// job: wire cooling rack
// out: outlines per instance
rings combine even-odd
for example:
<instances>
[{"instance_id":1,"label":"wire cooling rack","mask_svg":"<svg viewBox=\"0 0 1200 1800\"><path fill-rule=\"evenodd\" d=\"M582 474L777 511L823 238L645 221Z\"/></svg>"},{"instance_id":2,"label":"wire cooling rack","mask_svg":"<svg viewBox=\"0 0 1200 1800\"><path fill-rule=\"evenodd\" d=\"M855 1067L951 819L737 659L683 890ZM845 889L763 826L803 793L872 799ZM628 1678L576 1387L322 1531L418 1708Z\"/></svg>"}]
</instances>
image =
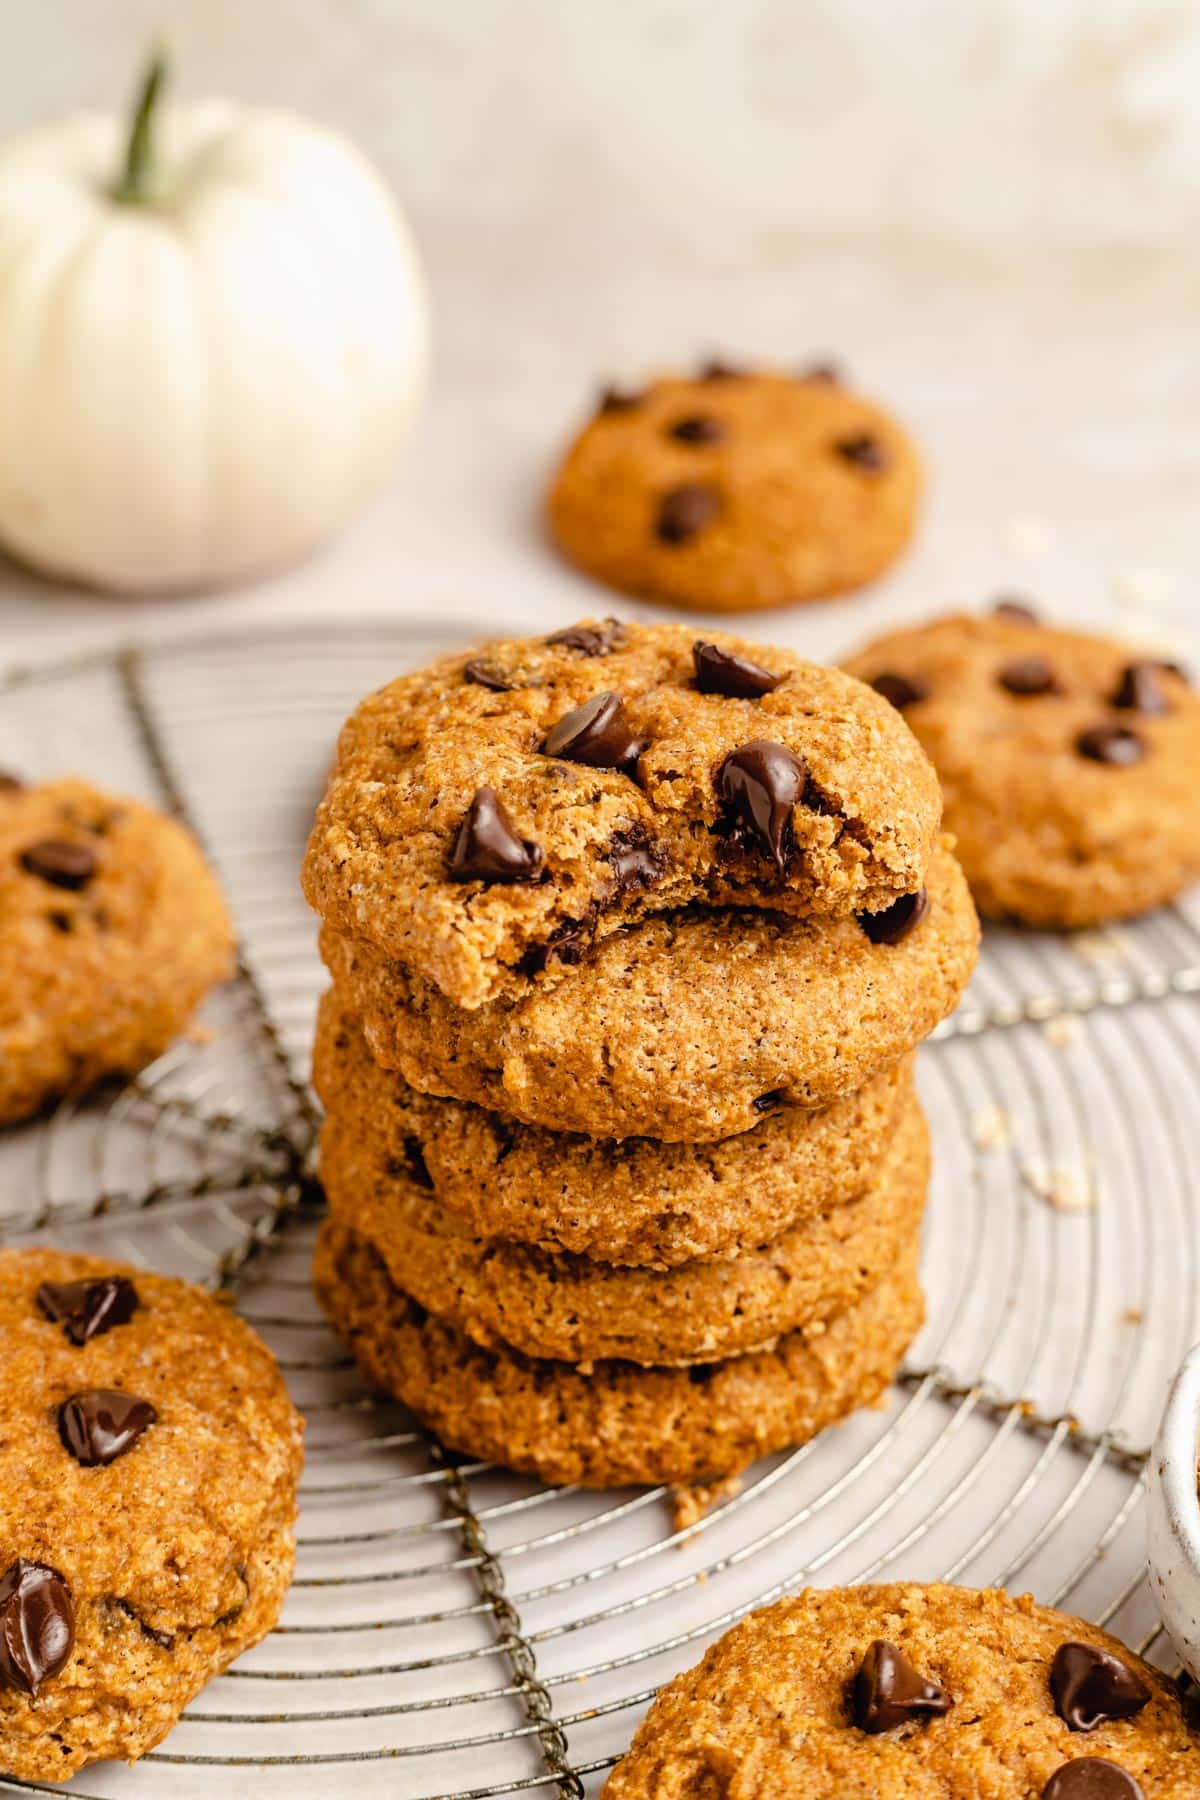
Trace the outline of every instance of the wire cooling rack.
<instances>
[{"instance_id":1,"label":"wire cooling rack","mask_svg":"<svg viewBox=\"0 0 1200 1800\"><path fill-rule=\"evenodd\" d=\"M312 1302L307 1271L321 1200L310 1158L318 1115L306 1083L313 1012L323 981L296 868L340 720L363 692L447 646L415 627L338 624L91 658L0 680L0 764L38 777L72 770L176 809L203 837L225 883L241 932L239 975L206 1009L203 1026L136 1080L0 1140L0 1236L104 1251L215 1284L225 1283L277 1352L308 1426L297 1576L279 1629L203 1693L162 1746L133 1770L104 1765L83 1773L68 1791L94 1797L329 1796L462 1800L509 1794L593 1796L658 1686L747 1608L803 1583L938 1577L1024 1589L1105 1623L1150 1655L1170 1663L1143 1577L1142 1472L1169 1376L1198 1331L1200 1027L1200 916L1186 903L1128 928L1064 940L993 931L966 1002L922 1054L920 1080L937 1147L924 1261L930 1318L891 1397L799 1450L764 1460L692 1525L677 1529L665 1491L559 1491L445 1454L400 1409L369 1396Z\"/></svg>"}]
</instances>

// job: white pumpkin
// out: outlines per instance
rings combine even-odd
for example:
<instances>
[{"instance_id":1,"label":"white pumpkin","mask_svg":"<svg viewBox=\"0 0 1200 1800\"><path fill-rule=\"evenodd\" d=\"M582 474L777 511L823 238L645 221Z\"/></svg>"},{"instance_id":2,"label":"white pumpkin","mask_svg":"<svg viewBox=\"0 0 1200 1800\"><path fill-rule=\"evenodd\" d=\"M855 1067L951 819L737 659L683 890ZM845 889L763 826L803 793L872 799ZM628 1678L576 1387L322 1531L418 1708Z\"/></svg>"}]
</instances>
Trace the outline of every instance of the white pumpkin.
<instances>
[{"instance_id":1,"label":"white pumpkin","mask_svg":"<svg viewBox=\"0 0 1200 1800\"><path fill-rule=\"evenodd\" d=\"M215 101L157 110L160 64L145 85L124 160L121 128L113 118L85 114L30 132L0 148L0 544L44 573L118 591L175 590L227 583L303 552L334 530L387 475L416 408L428 360L425 294L409 231L378 175L346 141L293 116Z\"/></svg>"}]
</instances>

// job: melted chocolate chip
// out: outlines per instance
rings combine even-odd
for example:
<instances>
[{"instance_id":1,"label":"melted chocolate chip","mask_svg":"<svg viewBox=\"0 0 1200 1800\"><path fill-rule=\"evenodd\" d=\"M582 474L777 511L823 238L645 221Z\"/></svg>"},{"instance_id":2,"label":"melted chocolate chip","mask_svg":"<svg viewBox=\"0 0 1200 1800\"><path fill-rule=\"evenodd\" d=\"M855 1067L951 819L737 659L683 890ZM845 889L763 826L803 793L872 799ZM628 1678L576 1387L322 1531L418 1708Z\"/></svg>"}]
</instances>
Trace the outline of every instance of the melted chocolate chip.
<instances>
[{"instance_id":1,"label":"melted chocolate chip","mask_svg":"<svg viewBox=\"0 0 1200 1800\"><path fill-rule=\"evenodd\" d=\"M747 372L744 367L730 363L720 358L711 358L702 365L698 378L703 381L719 381L743 378Z\"/></svg>"},{"instance_id":2,"label":"melted chocolate chip","mask_svg":"<svg viewBox=\"0 0 1200 1800\"><path fill-rule=\"evenodd\" d=\"M756 1097L752 1103L754 1111L764 1115L776 1112L781 1108L786 1097L786 1089L777 1089L763 1093Z\"/></svg>"},{"instance_id":3,"label":"melted chocolate chip","mask_svg":"<svg viewBox=\"0 0 1200 1800\"><path fill-rule=\"evenodd\" d=\"M547 645L561 645L593 658L605 655L625 644L628 634L626 626L618 619L609 616L600 626L578 625L567 628L546 638Z\"/></svg>"},{"instance_id":4,"label":"melted chocolate chip","mask_svg":"<svg viewBox=\"0 0 1200 1800\"><path fill-rule=\"evenodd\" d=\"M725 428L721 421L709 415L692 415L680 419L669 427L666 434L676 440L687 444L700 445L711 444L721 441L725 435Z\"/></svg>"},{"instance_id":5,"label":"melted chocolate chip","mask_svg":"<svg viewBox=\"0 0 1200 1800\"><path fill-rule=\"evenodd\" d=\"M1141 760L1146 753L1146 742L1137 731L1123 726L1102 724L1083 730L1076 739L1076 748L1083 757L1111 766L1129 766Z\"/></svg>"},{"instance_id":6,"label":"melted chocolate chip","mask_svg":"<svg viewBox=\"0 0 1200 1800\"><path fill-rule=\"evenodd\" d=\"M613 885L606 898L606 904L610 905L630 894L647 890L659 881L665 869L665 859L661 851L651 845L642 831L636 830L615 833L609 843L607 854L613 875Z\"/></svg>"},{"instance_id":7,"label":"melted chocolate chip","mask_svg":"<svg viewBox=\"0 0 1200 1800\"><path fill-rule=\"evenodd\" d=\"M25 784L18 776L8 771L0 770L0 793L15 793L23 790Z\"/></svg>"},{"instance_id":8,"label":"melted chocolate chip","mask_svg":"<svg viewBox=\"0 0 1200 1800\"><path fill-rule=\"evenodd\" d=\"M483 658L475 658L466 664L464 670L464 681L495 692L504 692L511 691L513 684L495 664Z\"/></svg>"},{"instance_id":9,"label":"melted chocolate chip","mask_svg":"<svg viewBox=\"0 0 1200 1800\"><path fill-rule=\"evenodd\" d=\"M1132 662L1124 668L1112 698L1112 703L1115 707L1151 716L1165 714L1172 710L1171 703L1160 677L1164 665L1145 660Z\"/></svg>"},{"instance_id":10,"label":"melted chocolate chip","mask_svg":"<svg viewBox=\"0 0 1200 1800\"><path fill-rule=\"evenodd\" d=\"M667 491L662 497L656 523L656 534L663 543L678 545L691 539L716 517L720 509L720 501L714 489L698 484L685 484Z\"/></svg>"},{"instance_id":11,"label":"melted chocolate chip","mask_svg":"<svg viewBox=\"0 0 1200 1800\"><path fill-rule=\"evenodd\" d=\"M802 382L812 382L830 385L839 385L843 375L840 368L835 362L817 362L801 369L796 378Z\"/></svg>"},{"instance_id":12,"label":"melted chocolate chip","mask_svg":"<svg viewBox=\"0 0 1200 1800\"><path fill-rule=\"evenodd\" d=\"M914 893L901 896L885 909L875 912L864 912L856 915L859 925L871 942L878 945L894 946L908 936L923 919L928 910L929 903L926 889L922 888Z\"/></svg>"},{"instance_id":13,"label":"melted chocolate chip","mask_svg":"<svg viewBox=\"0 0 1200 1800\"><path fill-rule=\"evenodd\" d=\"M1144 1791L1138 1782L1124 1770L1107 1759L1087 1757L1068 1762L1055 1772L1042 1790L1041 1800L1145 1800Z\"/></svg>"},{"instance_id":14,"label":"melted chocolate chip","mask_svg":"<svg viewBox=\"0 0 1200 1800\"><path fill-rule=\"evenodd\" d=\"M96 875L98 865L95 854L88 846L67 840L46 839L30 846L20 854L21 865L26 871L47 883L66 890L79 891Z\"/></svg>"},{"instance_id":15,"label":"melted chocolate chip","mask_svg":"<svg viewBox=\"0 0 1200 1800\"><path fill-rule=\"evenodd\" d=\"M610 769L632 775L644 746L632 733L620 694L603 691L570 711L552 727L541 745L542 754L600 769Z\"/></svg>"},{"instance_id":16,"label":"melted chocolate chip","mask_svg":"<svg viewBox=\"0 0 1200 1800\"><path fill-rule=\"evenodd\" d=\"M726 835L750 841L771 858L782 878L792 846L793 809L805 790L806 766L785 746L766 740L754 740L731 753L718 768L715 783L717 793L727 810L733 830L726 829Z\"/></svg>"},{"instance_id":17,"label":"melted chocolate chip","mask_svg":"<svg viewBox=\"0 0 1200 1800\"><path fill-rule=\"evenodd\" d=\"M1058 1713L1072 1731L1088 1732L1105 1722L1133 1717L1148 1704L1151 1696L1148 1688L1126 1664L1110 1653L1085 1643L1071 1641L1058 1646L1051 1666L1050 1687Z\"/></svg>"},{"instance_id":18,"label":"melted chocolate chip","mask_svg":"<svg viewBox=\"0 0 1200 1800\"><path fill-rule=\"evenodd\" d=\"M702 693L755 700L775 690L785 678L782 674L776 675L747 659L723 650L711 643L697 641L693 646L696 688Z\"/></svg>"},{"instance_id":19,"label":"melted chocolate chip","mask_svg":"<svg viewBox=\"0 0 1200 1800\"><path fill-rule=\"evenodd\" d=\"M57 1675L66 1664L74 1639L74 1607L66 1580L55 1570L39 1563L17 1559L0 1578L0 1681L36 1699L42 1684Z\"/></svg>"},{"instance_id":20,"label":"melted chocolate chip","mask_svg":"<svg viewBox=\"0 0 1200 1800\"><path fill-rule=\"evenodd\" d=\"M997 598L992 607L993 616L1012 624L1027 626L1036 626L1041 623L1035 610L1025 601L1015 596L1002 596Z\"/></svg>"},{"instance_id":21,"label":"melted chocolate chip","mask_svg":"<svg viewBox=\"0 0 1200 1800\"><path fill-rule=\"evenodd\" d=\"M36 1294L37 1305L47 1319L63 1325L65 1334L72 1344L79 1346L119 1325L129 1322L140 1303L134 1284L125 1276L111 1275L96 1279L65 1283L41 1283Z\"/></svg>"},{"instance_id":22,"label":"melted chocolate chip","mask_svg":"<svg viewBox=\"0 0 1200 1800\"><path fill-rule=\"evenodd\" d=\"M637 408L641 403L643 396L641 392L633 390L623 390L612 384L602 388L597 409L600 414L608 414L624 412Z\"/></svg>"},{"instance_id":23,"label":"melted chocolate chip","mask_svg":"<svg viewBox=\"0 0 1200 1800\"><path fill-rule=\"evenodd\" d=\"M414 1135L407 1135L404 1140L405 1169L410 1178L418 1185L424 1189L432 1191L435 1185L429 1171L420 1139Z\"/></svg>"},{"instance_id":24,"label":"melted chocolate chip","mask_svg":"<svg viewBox=\"0 0 1200 1800\"><path fill-rule=\"evenodd\" d=\"M859 433L837 441L834 447L839 456L856 467L872 472L880 472L887 468L890 460L884 447L874 435L869 433Z\"/></svg>"},{"instance_id":25,"label":"melted chocolate chip","mask_svg":"<svg viewBox=\"0 0 1200 1800\"><path fill-rule=\"evenodd\" d=\"M482 880L486 883L520 883L532 881L541 872L543 857L539 847L519 838L494 789L486 785L476 792L454 840L447 866L450 879L458 881Z\"/></svg>"},{"instance_id":26,"label":"melted chocolate chip","mask_svg":"<svg viewBox=\"0 0 1200 1800\"><path fill-rule=\"evenodd\" d=\"M997 673L996 679L1008 692L1018 697L1033 697L1060 691L1060 684L1052 667L1044 657L1036 654L1015 659L1004 666Z\"/></svg>"},{"instance_id":27,"label":"melted chocolate chip","mask_svg":"<svg viewBox=\"0 0 1200 1800\"><path fill-rule=\"evenodd\" d=\"M871 681L871 686L896 709L901 711L928 698L931 691L926 683L915 677L909 677L893 671L883 671Z\"/></svg>"},{"instance_id":28,"label":"melted chocolate chip","mask_svg":"<svg viewBox=\"0 0 1200 1800\"><path fill-rule=\"evenodd\" d=\"M59 1434L65 1449L84 1467L106 1466L128 1451L157 1418L157 1411L150 1402L115 1390L93 1389L74 1394L61 1404L58 1415Z\"/></svg>"},{"instance_id":29,"label":"melted chocolate chip","mask_svg":"<svg viewBox=\"0 0 1200 1800\"><path fill-rule=\"evenodd\" d=\"M855 1725L866 1734L877 1734L920 1718L945 1715L953 1705L950 1695L938 1684L923 1677L895 1645L879 1638L867 1650L854 1681L853 1696L853 1716Z\"/></svg>"},{"instance_id":30,"label":"melted chocolate chip","mask_svg":"<svg viewBox=\"0 0 1200 1800\"><path fill-rule=\"evenodd\" d=\"M520 963L521 973L530 976L540 974L554 961L571 967L582 961L593 941L598 909L593 907L579 921L568 921L556 929L543 944L534 946L525 954Z\"/></svg>"}]
</instances>

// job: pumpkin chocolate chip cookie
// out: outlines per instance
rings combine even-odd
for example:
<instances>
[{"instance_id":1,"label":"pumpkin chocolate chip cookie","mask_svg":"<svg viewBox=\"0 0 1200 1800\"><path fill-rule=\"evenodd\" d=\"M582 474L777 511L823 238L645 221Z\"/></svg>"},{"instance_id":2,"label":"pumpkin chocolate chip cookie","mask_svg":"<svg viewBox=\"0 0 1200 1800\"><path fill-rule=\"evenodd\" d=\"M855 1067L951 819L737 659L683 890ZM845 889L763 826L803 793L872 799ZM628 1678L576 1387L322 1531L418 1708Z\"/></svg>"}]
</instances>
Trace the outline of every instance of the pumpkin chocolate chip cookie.
<instances>
[{"instance_id":1,"label":"pumpkin chocolate chip cookie","mask_svg":"<svg viewBox=\"0 0 1200 1800\"><path fill-rule=\"evenodd\" d=\"M448 1094L546 1128L613 1138L636 1136L701 1143L749 1130L780 1105L819 1107L852 1093L927 1036L956 1003L975 963L979 927L963 876L949 849L942 845L930 863L923 902L905 897L880 914L814 922L755 910L656 915L603 941L551 989L534 986L521 998L470 1011L452 1006L436 987L357 940L324 930L321 951L376 1060L422 1091Z\"/></svg>"},{"instance_id":2,"label":"pumpkin chocolate chip cookie","mask_svg":"<svg viewBox=\"0 0 1200 1800\"><path fill-rule=\"evenodd\" d=\"M955 1800L971 1794L994 1800L1188 1800L1200 1790L1200 1736L1187 1721L1176 1686L1109 1635L1078 1619L995 1590L900 1584L803 1592L752 1615L714 1644L700 1664L665 1687L603 1790L603 1800L670 1800L734 1793L786 1800Z\"/></svg>"},{"instance_id":3,"label":"pumpkin chocolate chip cookie","mask_svg":"<svg viewBox=\"0 0 1200 1800\"><path fill-rule=\"evenodd\" d=\"M548 498L548 525L562 553L585 572L617 589L702 610L735 612L815 599L860 586L878 576L897 556L912 534L920 491L920 465L911 439L886 412L847 388L830 368L756 373L714 363L695 376L658 379L639 392L608 390L565 456Z\"/></svg>"},{"instance_id":4,"label":"pumpkin chocolate chip cookie","mask_svg":"<svg viewBox=\"0 0 1200 1800\"><path fill-rule=\"evenodd\" d=\"M483 1348L453 1325L429 1313L392 1280L378 1251L364 1238L330 1218L318 1238L314 1275L318 1297L369 1381L399 1399L448 1446L557 1483L607 1487L638 1483L689 1484L731 1473L775 1449L803 1442L856 1408L873 1403L887 1385L924 1316L914 1246L903 1253L887 1278L855 1305L807 1333L801 1329L783 1336L772 1349L688 1367L643 1367L621 1359L585 1365L531 1358L506 1347Z\"/></svg>"},{"instance_id":5,"label":"pumpkin chocolate chip cookie","mask_svg":"<svg viewBox=\"0 0 1200 1800\"><path fill-rule=\"evenodd\" d=\"M1030 609L1003 602L990 616L952 616L875 641L846 665L894 704L922 742L938 770L945 797L945 820L981 912L1041 927L1081 928L1131 916L1168 901L1200 873L1200 699L1178 666L1133 656L1127 646L1104 637L1040 624Z\"/></svg>"},{"instance_id":6,"label":"pumpkin chocolate chip cookie","mask_svg":"<svg viewBox=\"0 0 1200 1800\"><path fill-rule=\"evenodd\" d=\"M0 1342L5 1370L0 1392L0 1770L28 1781L60 1781L95 1759L135 1760L160 1740L204 1683L273 1627L291 1577L302 1429L273 1358L255 1334L218 1301L181 1282L82 1256L30 1250L0 1252Z\"/></svg>"},{"instance_id":7,"label":"pumpkin chocolate chip cookie","mask_svg":"<svg viewBox=\"0 0 1200 1800\"><path fill-rule=\"evenodd\" d=\"M615 1141L541 1130L464 1102L422 1094L372 1059L357 1023L330 989L319 1008L312 1079L332 1121L325 1128L326 1177L331 1156L344 1173L344 1182L386 1197L390 1184L412 1180L425 1186L474 1233L631 1266L664 1269L701 1258L728 1257L756 1249L793 1227L857 1198L870 1185L912 1086L911 1058L893 1064L846 1097L817 1112L788 1107L765 1112L753 1129L712 1145L667 1144L648 1137Z\"/></svg>"},{"instance_id":8,"label":"pumpkin chocolate chip cookie","mask_svg":"<svg viewBox=\"0 0 1200 1800\"><path fill-rule=\"evenodd\" d=\"M641 918L692 904L763 907L797 917L879 912L920 889L936 841L942 807L936 776L905 723L881 697L844 674L724 635L700 641L684 627L605 623L576 625L547 639L505 641L400 678L363 702L342 730L338 760L314 826L304 867L305 895L328 925L405 964L459 1007L471 1008L551 984L607 935Z\"/></svg>"},{"instance_id":9,"label":"pumpkin chocolate chip cookie","mask_svg":"<svg viewBox=\"0 0 1200 1800\"><path fill-rule=\"evenodd\" d=\"M322 1137L321 1174L332 1217L375 1247L393 1280L421 1305L481 1345L572 1363L618 1358L646 1366L701 1362L767 1347L787 1332L812 1326L855 1304L895 1266L899 1256L919 1235L929 1174L928 1131L914 1098L906 1106L874 1180L862 1196L810 1219L769 1243L731 1259L690 1263L668 1271L629 1269L471 1234L435 1195L412 1178L393 1176L371 1184L355 1151L355 1129L330 1118Z\"/></svg>"},{"instance_id":10,"label":"pumpkin chocolate chip cookie","mask_svg":"<svg viewBox=\"0 0 1200 1800\"><path fill-rule=\"evenodd\" d=\"M135 1072L157 1057L183 1028L206 992L232 972L232 932L219 888L192 837L178 823L135 801L115 798L77 779L61 779L36 786L0 785L0 1124L22 1119L63 1094L81 1092L109 1075Z\"/></svg>"}]
</instances>

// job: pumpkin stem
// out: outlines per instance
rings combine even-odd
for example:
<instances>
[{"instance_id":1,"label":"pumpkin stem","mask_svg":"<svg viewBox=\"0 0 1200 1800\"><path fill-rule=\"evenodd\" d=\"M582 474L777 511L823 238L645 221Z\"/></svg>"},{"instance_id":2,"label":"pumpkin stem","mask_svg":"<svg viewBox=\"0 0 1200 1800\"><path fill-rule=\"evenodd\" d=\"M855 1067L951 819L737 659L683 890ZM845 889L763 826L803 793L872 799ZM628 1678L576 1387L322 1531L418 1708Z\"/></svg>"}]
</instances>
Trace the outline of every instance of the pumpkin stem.
<instances>
[{"instance_id":1,"label":"pumpkin stem","mask_svg":"<svg viewBox=\"0 0 1200 1800\"><path fill-rule=\"evenodd\" d=\"M168 62L165 54L160 48L152 55L140 86L128 140L122 174L113 191L114 200L123 204L144 204L153 199L156 191L152 130L157 102L168 73Z\"/></svg>"}]
</instances>

